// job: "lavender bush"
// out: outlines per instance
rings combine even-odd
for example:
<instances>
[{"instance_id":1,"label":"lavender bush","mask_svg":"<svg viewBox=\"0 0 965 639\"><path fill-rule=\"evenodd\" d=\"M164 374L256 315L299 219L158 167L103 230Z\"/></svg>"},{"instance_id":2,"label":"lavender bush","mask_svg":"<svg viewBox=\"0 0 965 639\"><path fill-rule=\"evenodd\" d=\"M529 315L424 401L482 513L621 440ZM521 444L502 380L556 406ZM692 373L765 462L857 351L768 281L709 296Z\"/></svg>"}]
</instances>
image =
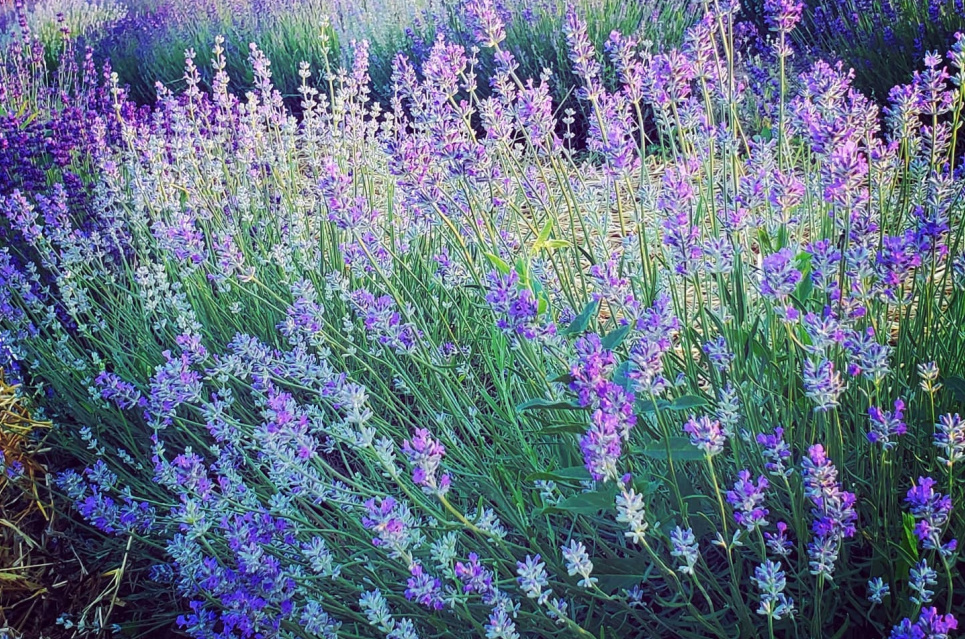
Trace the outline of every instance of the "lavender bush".
<instances>
[{"instance_id":1,"label":"lavender bush","mask_svg":"<svg viewBox=\"0 0 965 639\"><path fill-rule=\"evenodd\" d=\"M492 0L466 6L477 44L498 63L492 78L477 78L477 52L438 38L420 66L403 55L393 61L393 98L388 111L371 101L367 43L354 44L352 66L328 75L301 65L301 119L286 110L266 56L254 46L248 56L256 87L241 99L230 93L223 39L215 39L210 92L189 55L181 93L163 91L150 114L130 108L114 74L103 90L108 102L87 116L103 142L65 165L89 164L89 210L78 210L56 179L28 183L3 195L8 246L0 250L0 321L59 428L52 434L79 464L57 482L81 516L115 541L132 571L150 572L140 588L178 597L172 623L193 637L414 637L460 632L483 636L835 636L948 637L965 587L958 571L965 427L962 417L965 308L961 172L954 152L964 100L965 40L956 39L947 55L929 54L924 67L881 114L841 66L818 61L800 76L788 72L800 4L768 1L767 65L744 51L734 2L710 5L679 48L658 53L615 31L597 51L578 12L567 12L563 26L579 93L592 115L584 140L557 118L546 77L522 77ZM5 109L50 112L47 79L24 45L4 76ZM620 75L616 92L604 83L603 55Z\"/></svg>"},{"instance_id":2,"label":"lavender bush","mask_svg":"<svg viewBox=\"0 0 965 639\"><path fill-rule=\"evenodd\" d=\"M855 69L855 85L871 93L882 103L888 98L888 92L894 85L905 83L910 75L920 67L920 62L928 52L945 48L955 32L965 29L965 4L960 0L814 0L809 3L811 18L796 35L800 45L820 56L839 58Z\"/></svg>"}]
</instances>

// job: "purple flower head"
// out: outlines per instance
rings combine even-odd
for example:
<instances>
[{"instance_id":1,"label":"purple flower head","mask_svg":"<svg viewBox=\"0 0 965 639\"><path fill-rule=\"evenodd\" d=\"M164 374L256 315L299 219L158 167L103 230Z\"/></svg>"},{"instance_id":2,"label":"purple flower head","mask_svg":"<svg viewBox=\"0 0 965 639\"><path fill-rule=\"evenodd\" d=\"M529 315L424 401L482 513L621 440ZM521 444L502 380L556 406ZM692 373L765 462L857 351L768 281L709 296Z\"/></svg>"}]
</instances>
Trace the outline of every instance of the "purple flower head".
<instances>
[{"instance_id":1,"label":"purple flower head","mask_svg":"<svg viewBox=\"0 0 965 639\"><path fill-rule=\"evenodd\" d=\"M491 48L496 47L506 38L504 22L498 11L494 0L470 0L465 6L469 24L473 30L473 34L479 44L484 47Z\"/></svg>"},{"instance_id":2,"label":"purple flower head","mask_svg":"<svg viewBox=\"0 0 965 639\"><path fill-rule=\"evenodd\" d=\"M766 518L769 512L763 505L765 498L765 492L769 485L768 479L760 475L755 483L751 478L750 470L741 470L738 474L738 478L732 489L727 492L726 498L728 502L735 510L734 516L737 523L750 531L767 524Z\"/></svg>"},{"instance_id":3,"label":"purple flower head","mask_svg":"<svg viewBox=\"0 0 965 639\"><path fill-rule=\"evenodd\" d=\"M771 29L782 34L786 34L793 30L800 21L802 16L803 4L795 0L765 0L764 5L764 9L766 20Z\"/></svg>"},{"instance_id":4,"label":"purple flower head","mask_svg":"<svg viewBox=\"0 0 965 639\"><path fill-rule=\"evenodd\" d=\"M475 553L470 553L467 562L456 562L454 569L456 578L463 582L463 592L468 593L475 593L481 595L484 603L491 604L495 601L498 593L493 583L493 573L479 562L479 556Z\"/></svg>"},{"instance_id":5,"label":"purple flower head","mask_svg":"<svg viewBox=\"0 0 965 639\"><path fill-rule=\"evenodd\" d=\"M791 295L802 278L801 273L794 266L794 253L789 249L785 248L764 258L762 262L763 277L761 283L761 294L777 304L786 304L787 298Z\"/></svg>"},{"instance_id":6,"label":"purple flower head","mask_svg":"<svg viewBox=\"0 0 965 639\"><path fill-rule=\"evenodd\" d=\"M764 536L766 545L771 552L778 556L787 557L793 547L793 543L788 539L788 525L783 520L776 523L777 533L764 532Z\"/></svg>"},{"instance_id":7,"label":"purple flower head","mask_svg":"<svg viewBox=\"0 0 965 639\"><path fill-rule=\"evenodd\" d=\"M487 289L486 300L490 305L497 317L496 325L505 333L529 339L555 334L555 325L551 323L543 325L539 319L539 303L531 289L519 286L519 277L514 270L504 275L495 270L487 274L485 282Z\"/></svg>"},{"instance_id":8,"label":"purple flower head","mask_svg":"<svg viewBox=\"0 0 965 639\"><path fill-rule=\"evenodd\" d=\"M911 513L917 522L914 530L915 534L927 549L942 549L941 538L943 530L948 523L952 507L951 495L944 495L935 491L936 481L929 477L919 477L918 482L913 484L906 494L905 501L909 506Z\"/></svg>"},{"instance_id":9,"label":"purple flower head","mask_svg":"<svg viewBox=\"0 0 965 639\"><path fill-rule=\"evenodd\" d=\"M709 457L716 455L722 452L727 439L727 435L719 421L706 416L697 417L691 416L683 427L684 432L690 435L691 443Z\"/></svg>"},{"instance_id":10,"label":"purple flower head","mask_svg":"<svg viewBox=\"0 0 965 639\"><path fill-rule=\"evenodd\" d=\"M758 444L762 447L762 454L769 460L765 465L765 469L770 473L776 475L787 475L791 472L785 463L791 456L791 452L789 447L783 438L784 430L782 427L775 427L773 434L762 433L757 435L756 440Z\"/></svg>"},{"instance_id":11,"label":"purple flower head","mask_svg":"<svg viewBox=\"0 0 965 639\"><path fill-rule=\"evenodd\" d=\"M894 411L884 411L874 406L869 407L869 415L871 427L867 435L868 440L873 444L879 444L886 450L893 448L898 443L891 439L907 433L907 425L902 421L905 404L899 397L894 404Z\"/></svg>"},{"instance_id":12,"label":"purple flower head","mask_svg":"<svg viewBox=\"0 0 965 639\"><path fill-rule=\"evenodd\" d=\"M426 573L420 563L414 562L410 568L410 576L407 581L407 587L404 594L406 599L417 602L433 610L440 610L445 606L441 580Z\"/></svg>"},{"instance_id":13,"label":"purple flower head","mask_svg":"<svg viewBox=\"0 0 965 639\"><path fill-rule=\"evenodd\" d=\"M576 340L574 347L578 359L571 365L570 372L573 380L569 385L570 390L576 393L581 406L594 407L598 406L601 399L609 390L609 380L616 366L616 359L612 351L604 349L599 335L592 333Z\"/></svg>"},{"instance_id":14,"label":"purple flower head","mask_svg":"<svg viewBox=\"0 0 965 639\"><path fill-rule=\"evenodd\" d=\"M855 510L856 494L842 490L837 480L837 470L826 454L824 448L820 443L809 447L808 454L802 461L802 477L804 485L805 495L814 505L811 512L813 518L812 527L814 538L808 548L811 559L811 569L813 574L822 574L831 579L840 547L841 539L853 537L856 531L855 522L858 516Z\"/></svg>"},{"instance_id":15,"label":"purple flower head","mask_svg":"<svg viewBox=\"0 0 965 639\"><path fill-rule=\"evenodd\" d=\"M451 478L446 472L437 478L441 463L446 451L444 446L432 438L428 429L418 428L411 440L403 442L403 451L413 466L413 482L422 487L425 492L441 496L447 493L451 484Z\"/></svg>"}]
</instances>

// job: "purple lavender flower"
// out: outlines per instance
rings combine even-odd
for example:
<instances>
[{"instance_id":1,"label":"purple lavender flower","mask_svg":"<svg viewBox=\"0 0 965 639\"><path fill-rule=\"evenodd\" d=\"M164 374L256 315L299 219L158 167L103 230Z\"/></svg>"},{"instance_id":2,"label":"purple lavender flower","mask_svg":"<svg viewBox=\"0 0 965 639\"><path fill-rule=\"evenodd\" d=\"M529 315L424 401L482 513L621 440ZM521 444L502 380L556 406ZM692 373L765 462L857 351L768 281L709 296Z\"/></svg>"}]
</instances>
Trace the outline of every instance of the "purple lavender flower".
<instances>
[{"instance_id":1,"label":"purple lavender flower","mask_svg":"<svg viewBox=\"0 0 965 639\"><path fill-rule=\"evenodd\" d=\"M451 479L448 473L443 473L440 477L436 477L446 450L442 444L432 438L428 429L418 428L410 441L408 440L403 443L403 451L413 466L413 481L427 493L442 496L448 492L451 484Z\"/></svg>"},{"instance_id":2,"label":"purple lavender flower","mask_svg":"<svg viewBox=\"0 0 965 639\"><path fill-rule=\"evenodd\" d=\"M906 494L905 501L909 506L912 514L917 522L914 530L915 534L926 549L937 549L944 554L950 554L957 546L957 541L953 540L944 545L940 544L943 530L948 524L952 507L952 500L950 495L944 495L934 490L937 482L929 477L919 477L918 482L913 484Z\"/></svg>"},{"instance_id":3,"label":"purple lavender flower","mask_svg":"<svg viewBox=\"0 0 965 639\"><path fill-rule=\"evenodd\" d=\"M727 436L718 420L713 420L705 415L698 418L692 416L683 426L684 432L690 435L691 443L709 457L716 455L723 451Z\"/></svg>"},{"instance_id":4,"label":"purple lavender flower","mask_svg":"<svg viewBox=\"0 0 965 639\"><path fill-rule=\"evenodd\" d=\"M596 407L609 390L609 379L616 367L616 359L612 351L604 349L599 335L592 333L576 340L574 346L577 356L577 360L570 368L570 374L573 379L569 385L570 390L576 393L581 406Z\"/></svg>"},{"instance_id":5,"label":"purple lavender flower","mask_svg":"<svg viewBox=\"0 0 965 639\"><path fill-rule=\"evenodd\" d=\"M867 433L868 440L873 444L880 444L886 451L898 445L892 438L907 433L907 427L903 421L904 402L899 397L894 404L894 411L884 411L874 406L869 407L869 415L872 429Z\"/></svg>"},{"instance_id":6,"label":"purple lavender flower","mask_svg":"<svg viewBox=\"0 0 965 639\"><path fill-rule=\"evenodd\" d=\"M504 275L495 270L487 274L485 283L487 288L486 300L497 315L497 327L507 334L519 336L529 340L556 333L554 323L542 324L539 320L539 303L529 288L519 286L519 277L514 270Z\"/></svg>"},{"instance_id":7,"label":"purple lavender flower","mask_svg":"<svg viewBox=\"0 0 965 639\"><path fill-rule=\"evenodd\" d=\"M750 470L740 470L732 490L727 491L726 498L728 502L735 510L734 516L736 522L747 530L752 531L758 527L767 524L768 509L763 507L765 499L765 492L770 484L764 476L759 476L756 483L751 479Z\"/></svg>"},{"instance_id":8,"label":"purple lavender flower","mask_svg":"<svg viewBox=\"0 0 965 639\"><path fill-rule=\"evenodd\" d=\"M790 459L791 452L783 437L785 430L781 427L775 427L773 434L762 433L757 435L756 440L758 444L762 447L762 454L769 460L765 465L765 469L770 473L776 475L788 475L792 471L785 465L785 461Z\"/></svg>"},{"instance_id":9,"label":"purple lavender flower","mask_svg":"<svg viewBox=\"0 0 965 639\"><path fill-rule=\"evenodd\" d=\"M484 603L491 604L495 601L498 593L493 583L493 573L479 562L479 556L475 553L469 553L467 562L456 562L454 569L455 575L463 584L463 592L468 593L475 593L480 595Z\"/></svg>"},{"instance_id":10,"label":"purple lavender flower","mask_svg":"<svg viewBox=\"0 0 965 639\"><path fill-rule=\"evenodd\" d=\"M425 572L423 566L415 561L410 567L410 576L407 581L407 587L404 594L406 599L415 601L433 610L441 610L445 604L441 580L432 576Z\"/></svg>"},{"instance_id":11,"label":"purple lavender flower","mask_svg":"<svg viewBox=\"0 0 965 639\"><path fill-rule=\"evenodd\" d=\"M764 532L764 536L766 545L769 550L776 555L782 557L787 557L793 547L792 543L788 538L788 525L782 521L776 523L777 533Z\"/></svg>"},{"instance_id":12,"label":"purple lavender flower","mask_svg":"<svg viewBox=\"0 0 965 639\"><path fill-rule=\"evenodd\" d=\"M822 445L816 444L809 448L808 454L802 461L802 478L804 483L805 495L815 505L812 509L814 539L808 546L812 574L824 575L828 579L832 578L842 539L852 537L856 531L854 522L858 519L854 507L857 499L854 493L843 491L837 480L837 469L828 458Z\"/></svg>"}]
</instances>

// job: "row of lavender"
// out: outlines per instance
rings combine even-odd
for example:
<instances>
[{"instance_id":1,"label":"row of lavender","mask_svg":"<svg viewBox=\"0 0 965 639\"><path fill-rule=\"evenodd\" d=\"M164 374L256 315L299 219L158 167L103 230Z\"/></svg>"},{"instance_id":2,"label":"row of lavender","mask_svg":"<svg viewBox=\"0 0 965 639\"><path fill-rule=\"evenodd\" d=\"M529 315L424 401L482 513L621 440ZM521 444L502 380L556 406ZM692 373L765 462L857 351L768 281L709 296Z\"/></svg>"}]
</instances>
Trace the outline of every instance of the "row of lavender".
<instances>
[{"instance_id":1,"label":"row of lavender","mask_svg":"<svg viewBox=\"0 0 965 639\"><path fill-rule=\"evenodd\" d=\"M657 54L617 32L596 52L578 13L567 13L564 28L580 96L593 114L584 140L556 118L546 78L520 78L492 0L478 0L464 18L497 63L494 77L477 79L475 53L439 38L419 68L403 56L393 62L393 102L386 112L370 100L367 43L355 43L352 67L334 73L301 66L301 118L292 117L272 82L271 63L256 46L249 53L256 88L241 99L230 93L222 39L216 39L210 93L189 57L182 94L162 93L152 109L134 108L110 71L66 62L49 78L42 49L26 36L9 56L3 77L3 245L0 254L0 334L59 426L54 439L79 465L60 476L59 487L160 606L128 626L169 622L195 637L428 636L452 631L499 637L566 635L591 636L837 636L948 637L965 585L957 567L961 531L965 325L962 179L955 152L964 98L965 40L952 43L946 60L934 53L883 113L852 87L843 67L817 62L800 77L787 72L800 4L768 1L770 66L755 65L739 45L736 2L709 5L680 48ZM603 85L601 55L619 72L619 91Z\"/></svg>"}]
</instances>

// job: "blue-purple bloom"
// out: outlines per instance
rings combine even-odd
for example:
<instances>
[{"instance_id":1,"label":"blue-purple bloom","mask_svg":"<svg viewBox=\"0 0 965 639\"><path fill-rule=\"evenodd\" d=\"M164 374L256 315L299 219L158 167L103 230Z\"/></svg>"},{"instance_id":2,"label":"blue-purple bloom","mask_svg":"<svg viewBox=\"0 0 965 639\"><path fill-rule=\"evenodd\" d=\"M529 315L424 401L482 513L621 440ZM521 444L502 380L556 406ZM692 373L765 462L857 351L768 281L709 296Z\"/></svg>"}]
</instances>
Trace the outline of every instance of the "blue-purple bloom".
<instances>
[{"instance_id":1,"label":"blue-purple bloom","mask_svg":"<svg viewBox=\"0 0 965 639\"><path fill-rule=\"evenodd\" d=\"M441 496L447 493L451 484L451 479L448 473L437 474L441 466L441 462L446 452L445 447L439 442L433 439L428 429L418 428L411 440L406 440L403 444L403 451L413 466L412 478L414 483L420 486L428 493Z\"/></svg>"},{"instance_id":2,"label":"blue-purple bloom","mask_svg":"<svg viewBox=\"0 0 965 639\"><path fill-rule=\"evenodd\" d=\"M734 515L737 524L750 531L767 524L766 518L769 512L763 505L765 500L765 492L769 486L768 480L763 476L759 476L756 483L752 480L750 470L740 470L732 490L727 491L726 498L728 502L735 510Z\"/></svg>"},{"instance_id":3,"label":"blue-purple bloom","mask_svg":"<svg viewBox=\"0 0 965 639\"><path fill-rule=\"evenodd\" d=\"M691 443L709 457L716 455L723 451L727 436L719 421L706 416L697 417L691 416L683 427L684 432L690 435Z\"/></svg>"}]
</instances>

